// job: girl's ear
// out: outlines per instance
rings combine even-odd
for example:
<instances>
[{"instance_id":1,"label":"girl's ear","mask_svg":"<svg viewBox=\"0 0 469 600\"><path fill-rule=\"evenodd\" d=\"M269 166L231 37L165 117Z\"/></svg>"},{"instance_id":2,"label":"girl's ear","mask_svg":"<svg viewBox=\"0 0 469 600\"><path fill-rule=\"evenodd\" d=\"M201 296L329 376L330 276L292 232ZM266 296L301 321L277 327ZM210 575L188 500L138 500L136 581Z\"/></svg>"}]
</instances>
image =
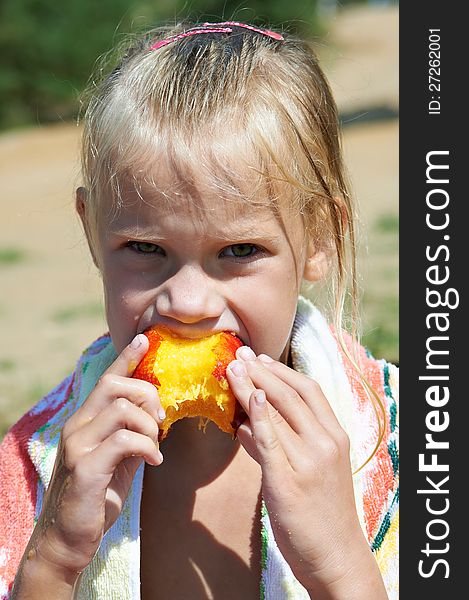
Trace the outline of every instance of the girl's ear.
<instances>
[{"instance_id":1,"label":"girl's ear","mask_svg":"<svg viewBox=\"0 0 469 600\"><path fill-rule=\"evenodd\" d=\"M96 256L95 250L92 241L91 231L90 227L89 218L87 212L87 204L88 190L83 187L79 187L76 191L76 210L80 218L87 240L94 264L99 270L99 265Z\"/></svg>"},{"instance_id":2,"label":"girl's ear","mask_svg":"<svg viewBox=\"0 0 469 600\"><path fill-rule=\"evenodd\" d=\"M323 279L327 275L332 264L335 250L332 240L327 241L323 250L318 250L314 241L310 238L307 248L307 255L303 277L307 281L312 282L316 282ZM335 205L337 219L339 220L344 236L348 228L349 220L348 222L347 210L343 202L337 197Z\"/></svg>"},{"instance_id":3,"label":"girl's ear","mask_svg":"<svg viewBox=\"0 0 469 600\"><path fill-rule=\"evenodd\" d=\"M308 255L305 262L303 277L307 282L316 282L322 280L328 273L330 266L330 262L328 254L326 251L319 250L315 250L312 244L310 244L308 250Z\"/></svg>"}]
</instances>

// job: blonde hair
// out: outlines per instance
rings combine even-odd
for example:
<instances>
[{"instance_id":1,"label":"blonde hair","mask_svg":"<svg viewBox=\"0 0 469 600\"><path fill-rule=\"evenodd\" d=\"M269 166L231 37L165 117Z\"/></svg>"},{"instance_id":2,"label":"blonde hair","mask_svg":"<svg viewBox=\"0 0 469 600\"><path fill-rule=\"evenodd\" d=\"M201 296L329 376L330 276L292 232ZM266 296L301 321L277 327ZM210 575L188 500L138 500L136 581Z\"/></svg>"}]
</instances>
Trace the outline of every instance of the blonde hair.
<instances>
[{"instance_id":1,"label":"blonde hair","mask_svg":"<svg viewBox=\"0 0 469 600\"><path fill-rule=\"evenodd\" d=\"M111 192L114 209L118 210L121 201L120 192L123 177L131 175L134 179L152 177L145 165L161 158L168 162L179 185L194 186L194 173L202 171L219 191L242 194L237 183L236 173L227 158L235 149L257 182L249 198L252 202L261 186L273 191L279 184L288 186L295 204L316 247L330 255L332 265L330 283L334 305L332 309L336 335L344 352L360 374L360 367L355 351L349 352L342 336L346 299L349 306L352 336L357 339L359 314L356 269L355 209L348 188L342 157L338 112L329 86L310 42L288 35L280 40L239 27L233 27L232 33L208 33L188 36L152 51L151 46L158 40L167 39L196 25L185 23L177 26L156 28L126 42L117 50L117 65L111 73L92 80L84 124L82 163L84 183L88 190L88 212L95 223L100 200L105 191ZM363 384L373 402L379 425L377 448L384 434L384 408L378 395L361 374Z\"/></svg>"}]
</instances>

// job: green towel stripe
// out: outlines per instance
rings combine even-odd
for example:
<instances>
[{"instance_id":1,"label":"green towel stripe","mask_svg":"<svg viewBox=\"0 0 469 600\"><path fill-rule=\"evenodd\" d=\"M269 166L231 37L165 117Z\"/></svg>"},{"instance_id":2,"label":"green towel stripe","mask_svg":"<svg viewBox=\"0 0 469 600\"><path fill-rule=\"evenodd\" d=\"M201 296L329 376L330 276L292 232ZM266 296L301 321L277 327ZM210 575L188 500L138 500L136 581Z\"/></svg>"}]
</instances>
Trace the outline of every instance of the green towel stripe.
<instances>
[{"instance_id":1,"label":"green towel stripe","mask_svg":"<svg viewBox=\"0 0 469 600\"><path fill-rule=\"evenodd\" d=\"M397 410L396 402L392 394L392 390L389 381L389 364L385 363L383 368L384 382L384 388L386 396L390 401L389 412L390 410L390 427L392 433L396 428Z\"/></svg>"},{"instance_id":2,"label":"green towel stripe","mask_svg":"<svg viewBox=\"0 0 469 600\"><path fill-rule=\"evenodd\" d=\"M392 393L391 388L389 382L389 364L385 363L383 367L384 381L384 389L387 397L392 397Z\"/></svg>"},{"instance_id":3,"label":"green towel stripe","mask_svg":"<svg viewBox=\"0 0 469 600\"><path fill-rule=\"evenodd\" d=\"M372 552L376 552L380 548L385 537L391 525L392 519L392 514L399 500L399 488L397 488L396 492L390 506L385 515L378 531L371 545Z\"/></svg>"},{"instance_id":4,"label":"green towel stripe","mask_svg":"<svg viewBox=\"0 0 469 600\"><path fill-rule=\"evenodd\" d=\"M388 452L390 456L392 462L394 475L396 475L398 471L399 467L399 456L395 439L389 441L388 448Z\"/></svg>"},{"instance_id":5,"label":"green towel stripe","mask_svg":"<svg viewBox=\"0 0 469 600\"><path fill-rule=\"evenodd\" d=\"M40 434L44 433L49 427L50 426L48 422L46 422L46 423L37 429L37 433Z\"/></svg>"},{"instance_id":6,"label":"green towel stripe","mask_svg":"<svg viewBox=\"0 0 469 600\"><path fill-rule=\"evenodd\" d=\"M396 427L397 411L397 409L396 403L393 397L392 400L391 404L389 408L390 412L390 426L391 432L395 432L394 431Z\"/></svg>"},{"instance_id":7,"label":"green towel stripe","mask_svg":"<svg viewBox=\"0 0 469 600\"><path fill-rule=\"evenodd\" d=\"M47 429L49 429L56 424L50 422L52 417L50 417L44 424L37 429L35 433L42 435ZM74 397L73 388L70 392L69 399L68 397L67 404L70 403L74 402ZM55 407L53 417L57 416L56 415L62 407Z\"/></svg>"},{"instance_id":8,"label":"green towel stripe","mask_svg":"<svg viewBox=\"0 0 469 600\"><path fill-rule=\"evenodd\" d=\"M265 526L265 519L267 518L268 514L266 506L264 500L262 500L261 509L261 570L260 593L260 600L265 600L265 593L264 574L267 564L268 542L268 534L267 530Z\"/></svg>"}]
</instances>

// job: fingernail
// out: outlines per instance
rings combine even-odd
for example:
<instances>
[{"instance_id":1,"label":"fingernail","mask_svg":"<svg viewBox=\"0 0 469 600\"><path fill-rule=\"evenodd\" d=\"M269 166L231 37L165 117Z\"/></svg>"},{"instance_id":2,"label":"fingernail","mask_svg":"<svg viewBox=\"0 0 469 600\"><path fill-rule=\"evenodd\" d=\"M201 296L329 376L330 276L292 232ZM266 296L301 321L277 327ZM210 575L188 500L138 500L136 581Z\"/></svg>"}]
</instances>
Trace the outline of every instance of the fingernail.
<instances>
[{"instance_id":1,"label":"fingernail","mask_svg":"<svg viewBox=\"0 0 469 600\"><path fill-rule=\"evenodd\" d=\"M132 341L130 345L131 348L135 349L142 345L142 335L144 334L137 334Z\"/></svg>"},{"instance_id":2,"label":"fingernail","mask_svg":"<svg viewBox=\"0 0 469 600\"><path fill-rule=\"evenodd\" d=\"M237 357L242 359L243 360L248 361L252 361L256 359L256 355L255 354L251 348L247 346L243 346L237 350Z\"/></svg>"},{"instance_id":3,"label":"fingernail","mask_svg":"<svg viewBox=\"0 0 469 600\"><path fill-rule=\"evenodd\" d=\"M233 374L234 375L238 377L243 377L247 375L247 373L246 369L244 365L241 361L235 360L230 363L229 368L229 369Z\"/></svg>"},{"instance_id":4,"label":"fingernail","mask_svg":"<svg viewBox=\"0 0 469 600\"><path fill-rule=\"evenodd\" d=\"M161 406L158 410L158 415L160 420L163 421L165 419L166 415L165 411Z\"/></svg>"},{"instance_id":5,"label":"fingernail","mask_svg":"<svg viewBox=\"0 0 469 600\"><path fill-rule=\"evenodd\" d=\"M260 354L258 357L260 361L261 361L265 363L271 363L275 361L269 356L265 354Z\"/></svg>"},{"instance_id":6,"label":"fingernail","mask_svg":"<svg viewBox=\"0 0 469 600\"><path fill-rule=\"evenodd\" d=\"M151 461L146 461L153 466L159 466L163 461L163 457L162 453L158 450L156 453L156 461L155 459L151 459Z\"/></svg>"},{"instance_id":7,"label":"fingernail","mask_svg":"<svg viewBox=\"0 0 469 600\"><path fill-rule=\"evenodd\" d=\"M266 400L266 396L264 391L262 390L256 390L254 393L254 398L257 405L261 406L265 404Z\"/></svg>"}]
</instances>

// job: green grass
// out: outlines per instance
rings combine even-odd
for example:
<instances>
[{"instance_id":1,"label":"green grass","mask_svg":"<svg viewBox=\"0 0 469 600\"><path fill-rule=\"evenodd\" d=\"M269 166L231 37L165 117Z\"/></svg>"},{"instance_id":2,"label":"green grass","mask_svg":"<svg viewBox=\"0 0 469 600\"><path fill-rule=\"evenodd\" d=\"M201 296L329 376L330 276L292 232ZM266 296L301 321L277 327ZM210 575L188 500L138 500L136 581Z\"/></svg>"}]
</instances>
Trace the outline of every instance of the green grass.
<instances>
[{"instance_id":1,"label":"green grass","mask_svg":"<svg viewBox=\"0 0 469 600\"><path fill-rule=\"evenodd\" d=\"M6 266L15 265L22 262L26 259L26 253L22 250L17 248L9 247L0 248L0 266Z\"/></svg>"},{"instance_id":2,"label":"green grass","mask_svg":"<svg viewBox=\"0 0 469 600\"><path fill-rule=\"evenodd\" d=\"M398 331L387 323L379 323L362 337L362 343L371 353L376 359L384 358L389 362L395 364L399 364L399 359L395 352L395 350L399 343Z\"/></svg>"},{"instance_id":3,"label":"green grass","mask_svg":"<svg viewBox=\"0 0 469 600\"><path fill-rule=\"evenodd\" d=\"M361 285L364 292L361 299L362 329L362 342L376 358L384 358L390 362L398 364L399 360L399 307L398 284L398 242L399 218L396 213L383 213L374 222L369 233L369 247L367 252L360 257L364 275Z\"/></svg>"},{"instance_id":4,"label":"green grass","mask_svg":"<svg viewBox=\"0 0 469 600\"><path fill-rule=\"evenodd\" d=\"M399 362L398 350L399 344L399 333L396 324L397 318L391 318L385 319L381 318L373 319L373 323L368 327L366 327L361 340L363 345L372 353L375 358L384 358L389 362L396 364Z\"/></svg>"},{"instance_id":5,"label":"green grass","mask_svg":"<svg viewBox=\"0 0 469 600\"><path fill-rule=\"evenodd\" d=\"M53 321L60 324L65 324L84 318L90 318L103 317L103 307L101 303L88 303L86 304L66 307L55 312L52 316Z\"/></svg>"},{"instance_id":6,"label":"green grass","mask_svg":"<svg viewBox=\"0 0 469 600\"><path fill-rule=\"evenodd\" d=\"M364 316L364 321L362 331L362 344L372 353L375 358L384 358L388 361L397 364L399 361L399 333L398 329L399 319L399 300L396 294L381 295L377 289L373 292L365 293L362 302L362 313Z\"/></svg>"},{"instance_id":7,"label":"green grass","mask_svg":"<svg viewBox=\"0 0 469 600\"><path fill-rule=\"evenodd\" d=\"M395 214L390 213L388 214L383 214L375 221L374 226L375 230L379 233L389 233L396 234L399 230L399 217Z\"/></svg>"},{"instance_id":8,"label":"green grass","mask_svg":"<svg viewBox=\"0 0 469 600\"><path fill-rule=\"evenodd\" d=\"M15 367L15 362L10 359L0 359L0 373L3 373L12 371Z\"/></svg>"}]
</instances>

